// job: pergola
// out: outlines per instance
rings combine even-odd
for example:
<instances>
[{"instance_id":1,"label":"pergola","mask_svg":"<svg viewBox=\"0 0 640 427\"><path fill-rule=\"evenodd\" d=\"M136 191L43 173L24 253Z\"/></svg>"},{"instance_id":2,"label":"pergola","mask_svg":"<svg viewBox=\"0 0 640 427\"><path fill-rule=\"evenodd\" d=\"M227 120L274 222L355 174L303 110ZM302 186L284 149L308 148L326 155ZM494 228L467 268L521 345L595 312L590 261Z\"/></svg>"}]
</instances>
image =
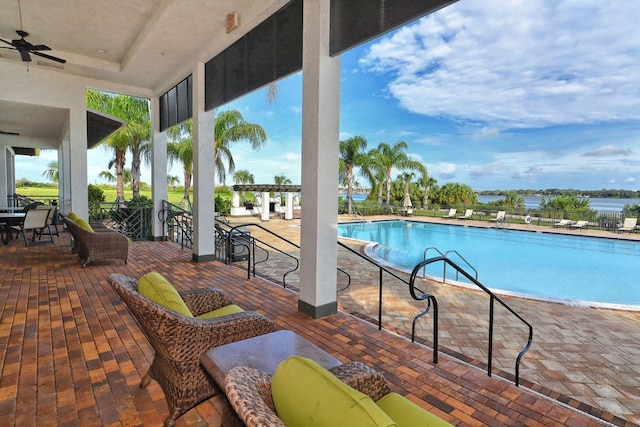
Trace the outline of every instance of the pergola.
<instances>
[{"instance_id":1,"label":"pergola","mask_svg":"<svg viewBox=\"0 0 640 427\"><path fill-rule=\"evenodd\" d=\"M22 62L18 51L0 50L0 130L7 132L0 135L0 201L15 191L15 156L23 149L48 148L58 150L60 207L63 212L74 211L86 217L88 210L87 150L91 129L102 122L86 113L86 88L150 98L153 131L152 181L154 209L159 212L166 197L167 127L193 116L194 125L194 213L193 260L199 262L214 259L215 227L210 227L215 207L213 188L215 171L213 167L214 111L217 106L299 70L303 70L302 191L304 195L304 214L301 221L301 286L298 304L299 310L315 318L336 312L336 243L340 77L340 53L363 42L449 4L456 0L333 0L329 1L309 0L206 0L138 0L31 2L19 5L18 0L0 0L0 39L13 40L22 22L32 44L47 44L56 50L46 53L66 59L65 65L33 55L30 63ZM162 225L154 213L153 238L162 239Z\"/></svg>"}]
</instances>

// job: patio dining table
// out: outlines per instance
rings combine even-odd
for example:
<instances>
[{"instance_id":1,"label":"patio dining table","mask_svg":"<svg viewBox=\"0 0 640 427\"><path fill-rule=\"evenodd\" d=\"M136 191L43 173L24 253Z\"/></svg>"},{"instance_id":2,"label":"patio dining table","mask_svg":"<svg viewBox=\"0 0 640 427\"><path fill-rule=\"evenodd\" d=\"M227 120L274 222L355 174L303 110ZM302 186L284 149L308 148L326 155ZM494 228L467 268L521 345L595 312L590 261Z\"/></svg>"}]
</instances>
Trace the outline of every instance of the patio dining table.
<instances>
[{"instance_id":1,"label":"patio dining table","mask_svg":"<svg viewBox=\"0 0 640 427\"><path fill-rule=\"evenodd\" d=\"M24 220L26 213L6 213L0 212L0 234L2 234L2 241L4 245L7 245L9 240L11 237L11 226L20 224Z\"/></svg>"}]
</instances>

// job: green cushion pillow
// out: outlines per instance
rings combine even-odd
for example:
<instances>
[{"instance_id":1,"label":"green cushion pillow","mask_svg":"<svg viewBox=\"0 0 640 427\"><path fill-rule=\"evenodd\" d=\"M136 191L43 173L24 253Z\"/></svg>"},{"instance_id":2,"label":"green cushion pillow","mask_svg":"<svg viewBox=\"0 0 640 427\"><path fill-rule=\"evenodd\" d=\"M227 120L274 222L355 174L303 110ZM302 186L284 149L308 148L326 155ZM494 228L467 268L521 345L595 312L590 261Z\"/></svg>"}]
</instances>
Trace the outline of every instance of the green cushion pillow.
<instances>
[{"instance_id":1,"label":"green cushion pillow","mask_svg":"<svg viewBox=\"0 0 640 427\"><path fill-rule=\"evenodd\" d=\"M420 407L404 397L393 392L386 395L375 403L400 427L412 427L416 426L433 427L441 427L452 426L450 424L435 415Z\"/></svg>"},{"instance_id":2,"label":"green cushion pillow","mask_svg":"<svg viewBox=\"0 0 640 427\"><path fill-rule=\"evenodd\" d=\"M388 427L396 425L369 397L342 382L328 371L312 360L298 356L292 356L279 364L273 376L271 390L274 403L278 417L289 427L367 427L383 426Z\"/></svg>"},{"instance_id":3,"label":"green cushion pillow","mask_svg":"<svg viewBox=\"0 0 640 427\"><path fill-rule=\"evenodd\" d=\"M70 212L70 213L66 215L69 219L75 222L76 221L80 218L79 217L75 212Z\"/></svg>"},{"instance_id":4,"label":"green cushion pillow","mask_svg":"<svg viewBox=\"0 0 640 427\"><path fill-rule=\"evenodd\" d=\"M243 312L244 310L240 307L236 305L232 304L213 311L196 316L198 318L208 319L209 318L214 318L228 315Z\"/></svg>"},{"instance_id":5,"label":"green cushion pillow","mask_svg":"<svg viewBox=\"0 0 640 427\"><path fill-rule=\"evenodd\" d=\"M138 282L138 292L153 301L171 310L188 317L193 317L191 312L180 295L172 284L167 281L163 276L156 272L151 272L142 276Z\"/></svg>"},{"instance_id":6,"label":"green cushion pillow","mask_svg":"<svg viewBox=\"0 0 640 427\"><path fill-rule=\"evenodd\" d=\"M75 223L82 228L90 232L92 232L94 231L90 225L87 221L81 218L77 218L79 219L75 220Z\"/></svg>"}]
</instances>

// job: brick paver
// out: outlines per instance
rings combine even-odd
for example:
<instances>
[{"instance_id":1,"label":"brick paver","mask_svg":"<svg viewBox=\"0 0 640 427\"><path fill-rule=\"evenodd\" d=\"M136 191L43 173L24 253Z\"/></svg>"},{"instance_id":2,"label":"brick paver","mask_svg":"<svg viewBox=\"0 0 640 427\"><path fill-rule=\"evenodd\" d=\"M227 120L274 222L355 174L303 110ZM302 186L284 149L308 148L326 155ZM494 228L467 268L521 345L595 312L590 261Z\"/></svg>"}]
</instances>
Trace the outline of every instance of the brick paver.
<instances>
[{"instance_id":1,"label":"brick paver","mask_svg":"<svg viewBox=\"0 0 640 427\"><path fill-rule=\"evenodd\" d=\"M82 269L75 255L70 253L68 233L63 233L54 244L40 244L25 248L18 240L0 248L0 425L126 425L161 425L168 412L162 391L154 381L145 390L137 387L153 356L153 351L127 310L105 280L108 273L117 272L136 277L150 270L157 270L183 289L214 285L222 289L244 308L258 311L273 319L280 328L294 330L342 361L359 360L376 367L390 380L392 388L456 425L601 425L605 419L616 425L632 425L621 418L561 392L553 393L532 378L534 357L527 356L525 377L527 387L518 388L498 375L491 377L473 366L478 362L465 363L448 355L454 350L443 351L438 364L431 363L432 351L428 345L409 343L406 330L390 324L381 332L371 322L368 314L352 315L342 312L316 321L298 313L296 293L259 278L246 281L246 271L216 262L198 263L191 262L191 252L169 242L134 242L131 246L129 263L125 266L121 261L99 262ZM215 397L190 411L177 421L180 426L220 425L220 397ZM627 359L612 358L610 351L594 343L590 351L581 353L585 359L594 360L594 347L601 357L608 356L608 369L627 367ZM616 323L617 312L597 310L603 321L612 321L615 342L628 339L628 329ZM625 393L637 397L637 372L628 376ZM556 324L557 331L549 347L564 345L565 330ZM544 315L556 316L564 306L553 305ZM625 344L629 357L637 354L637 345ZM622 391L616 387L600 390L607 395ZM297 229L294 223L280 221L289 231ZM570 408L582 407L598 419ZM362 295L363 305L370 305L371 296ZM589 311L576 321L593 319ZM570 372L556 366L565 377ZM427 344L427 334L421 334L421 340ZM559 400L551 400L543 394L551 394ZM627 320L632 323L638 320L630 316Z\"/></svg>"}]
</instances>

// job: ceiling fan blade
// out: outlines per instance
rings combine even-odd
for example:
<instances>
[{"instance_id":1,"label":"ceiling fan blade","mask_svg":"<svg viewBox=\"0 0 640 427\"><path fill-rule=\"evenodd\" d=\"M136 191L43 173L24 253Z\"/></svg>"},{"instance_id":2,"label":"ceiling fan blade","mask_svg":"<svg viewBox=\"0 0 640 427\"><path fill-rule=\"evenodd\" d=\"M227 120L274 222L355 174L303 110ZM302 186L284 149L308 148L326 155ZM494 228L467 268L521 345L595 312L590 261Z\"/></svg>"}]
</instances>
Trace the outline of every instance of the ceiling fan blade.
<instances>
[{"instance_id":1,"label":"ceiling fan blade","mask_svg":"<svg viewBox=\"0 0 640 427\"><path fill-rule=\"evenodd\" d=\"M31 51L40 51L44 50L49 51L51 50L51 48L45 45L32 45L30 48Z\"/></svg>"},{"instance_id":2,"label":"ceiling fan blade","mask_svg":"<svg viewBox=\"0 0 640 427\"><path fill-rule=\"evenodd\" d=\"M22 61L29 62L31 61L31 58L28 51L24 50L18 50L21 56Z\"/></svg>"},{"instance_id":3,"label":"ceiling fan blade","mask_svg":"<svg viewBox=\"0 0 640 427\"><path fill-rule=\"evenodd\" d=\"M49 55L43 53L37 52L30 52L34 55L49 59L63 64L67 62L65 59L63 59Z\"/></svg>"},{"instance_id":4,"label":"ceiling fan blade","mask_svg":"<svg viewBox=\"0 0 640 427\"><path fill-rule=\"evenodd\" d=\"M0 130L0 134L8 135L12 135L19 136L19 133L13 132L8 132Z\"/></svg>"},{"instance_id":5,"label":"ceiling fan blade","mask_svg":"<svg viewBox=\"0 0 640 427\"><path fill-rule=\"evenodd\" d=\"M0 42L1 41L12 46L14 45L11 43L11 42L0 38Z\"/></svg>"}]
</instances>

